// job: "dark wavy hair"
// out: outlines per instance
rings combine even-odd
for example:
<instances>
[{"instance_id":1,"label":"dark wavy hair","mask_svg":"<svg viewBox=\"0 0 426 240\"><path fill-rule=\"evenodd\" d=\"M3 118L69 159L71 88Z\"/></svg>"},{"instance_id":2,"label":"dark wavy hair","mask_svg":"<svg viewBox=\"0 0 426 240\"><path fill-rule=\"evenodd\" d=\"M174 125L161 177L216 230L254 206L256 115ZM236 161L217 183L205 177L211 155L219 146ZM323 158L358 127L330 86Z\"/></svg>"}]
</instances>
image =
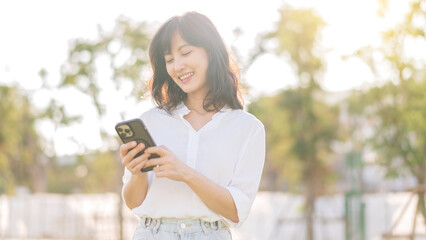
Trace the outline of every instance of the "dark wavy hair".
<instances>
[{"instance_id":1,"label":"dark wavy hair","mask_svg":"<svg viewBox=\"0 0 426 240\"><path fill-rule=\"evenodd\" d=\"M187 98L187 94L177 85L169 75L166 68L165 54L171 51L171 41L174 33L178 32L183 39L191 45L204 48L207 52L209 57L208 62L208 67L206 75L207 83L210 89L203 102L203 106L206 111L219 111L225 104L234 109L243 109L243 103L242 96L239 87L240 72L237 64L229 53L222 39L213 23L204 15L196 12L188 12L181 16L176 16L171 18L161 26L155 34L150 44L149 51L150 62L152 67L153 73L150 83L150 91L153 98L158 107L170 112L176 108L181 102Z\"/></svg>"}]
</instances>

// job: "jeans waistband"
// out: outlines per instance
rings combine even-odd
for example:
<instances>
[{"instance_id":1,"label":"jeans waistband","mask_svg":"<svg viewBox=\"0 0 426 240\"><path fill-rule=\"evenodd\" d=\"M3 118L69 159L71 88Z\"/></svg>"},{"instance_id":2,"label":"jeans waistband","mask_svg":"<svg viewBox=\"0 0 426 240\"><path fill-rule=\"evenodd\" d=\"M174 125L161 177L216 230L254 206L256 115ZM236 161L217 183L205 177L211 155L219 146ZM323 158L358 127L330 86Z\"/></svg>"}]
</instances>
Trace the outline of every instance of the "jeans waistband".
<instances>
[{"instance_id":1,"label":"jeans waistband","mask_svg":"<svg viewBox=\"0 0 426 240\"><path fill-rule=\"evenodd\" d=\"M160 227L171 231L182 232L182 231L189 232L196 232L201 230L205 233L212 231L216 231L223 228L229 228L221 220L212 222L205 221L200 219L180 219L160 218L160 219L145 217L140 218L140 223L143 228L152 227L155 234L160 228Z\"/></svg>"}]
</instances>

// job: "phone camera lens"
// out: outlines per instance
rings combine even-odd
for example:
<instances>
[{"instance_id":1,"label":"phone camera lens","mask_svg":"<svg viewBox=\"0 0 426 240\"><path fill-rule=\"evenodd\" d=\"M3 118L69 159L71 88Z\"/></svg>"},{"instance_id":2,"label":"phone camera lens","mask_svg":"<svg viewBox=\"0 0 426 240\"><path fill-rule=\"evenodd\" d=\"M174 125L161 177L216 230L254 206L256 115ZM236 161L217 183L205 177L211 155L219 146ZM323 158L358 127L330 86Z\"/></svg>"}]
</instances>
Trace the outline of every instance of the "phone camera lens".
<instances>
[{"instance_id":1,"label":"phone camera lens","mask_svg":"<svg viewBox=\"0 0 426 240\"><path fill-rule=\"evenodd\" d=\"M128 136L124 133L120 133L120 135L122 138L126 138Z\"/></svg>"},{"instance_id":2,"label":"phone camera lens","mask_svg":"<svg viewBox=\"0 0 426 240\"><path fill-rule=\"evenodd\" d=\"M127 133L130 133L130 129L125 129L126 134Z\"/></svg>"},{"instance_id":3,"label":"phone camera lens","mask_svg":"<svg viewBox=\"0 0 426 240\"><path fill-rule=\"evenodd\" d=\"M122 128L118 128L118 132L122 132L124 130Z\"/></svg>"}]
</instances>

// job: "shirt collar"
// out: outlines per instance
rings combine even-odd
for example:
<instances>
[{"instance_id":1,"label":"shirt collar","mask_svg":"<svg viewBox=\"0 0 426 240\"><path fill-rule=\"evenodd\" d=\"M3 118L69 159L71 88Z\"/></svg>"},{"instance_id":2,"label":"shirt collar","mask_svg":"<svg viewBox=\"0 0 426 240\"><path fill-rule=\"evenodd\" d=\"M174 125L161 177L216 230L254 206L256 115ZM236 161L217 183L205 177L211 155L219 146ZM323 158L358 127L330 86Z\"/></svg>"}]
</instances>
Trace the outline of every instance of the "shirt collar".
<instances>
[{"instance_id":1,"label":"shirt collar","mask_svg":"<svg viewBox=\"0 0 426 240\"><path fill-rule=\"evenodd\" d=\"M177 111L178 116L182 117L190 112L190 111L187 107L182 101L176 108L176 113Z\"/></svg>"}]
</instances>

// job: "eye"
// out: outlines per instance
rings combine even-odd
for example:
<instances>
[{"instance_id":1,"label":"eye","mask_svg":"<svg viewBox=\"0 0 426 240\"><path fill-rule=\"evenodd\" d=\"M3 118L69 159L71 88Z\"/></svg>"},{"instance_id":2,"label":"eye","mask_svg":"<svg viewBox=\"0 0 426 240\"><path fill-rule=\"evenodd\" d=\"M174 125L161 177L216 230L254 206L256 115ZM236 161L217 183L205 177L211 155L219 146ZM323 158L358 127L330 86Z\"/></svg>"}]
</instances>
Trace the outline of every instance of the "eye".
<instances>
[{"instance_id":1,"label":"eye","mask_svg":"<svg viewBox=\"0 0 426 240\"><path fill-rule=\"evenodd\" d=\"M167 52L165 52L164 57L166 63L171 63L174 59L172 54Z\"/></svg>"},{"instance_id":2,"label":"eye","mask_svg":"<svg viewBox=\"0 0 426 240\"><path fill-rule=\"evenodd\" d=\"M188 52L181 54L185 56L186 56L190 54L192 51L188 51Z\"/></svg>"}]
</instances>

